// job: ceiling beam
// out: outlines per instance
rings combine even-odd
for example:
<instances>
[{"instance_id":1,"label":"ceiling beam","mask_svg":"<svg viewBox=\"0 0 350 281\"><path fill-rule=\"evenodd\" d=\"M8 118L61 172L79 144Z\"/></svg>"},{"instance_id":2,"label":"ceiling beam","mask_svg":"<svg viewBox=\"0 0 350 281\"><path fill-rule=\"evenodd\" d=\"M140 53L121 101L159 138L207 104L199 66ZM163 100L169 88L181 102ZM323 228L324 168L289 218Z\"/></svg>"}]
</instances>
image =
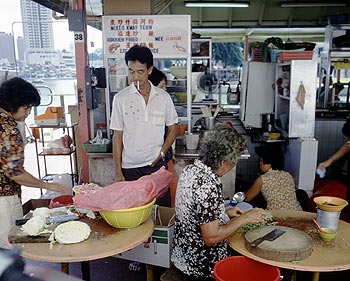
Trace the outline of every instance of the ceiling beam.
<instances>
[{"instance_id":1,"label":"ceiling beam","mask_svg":"<svg viewBox=\"0 0 350 281\"><path fill-rule=\"evenodd\" d=\"M266 0L262 0L261 2L260 0L260 6L259 13L258 24L259 26L262 25L263 17L266 5Z\"/></svg>"}]
</instances>

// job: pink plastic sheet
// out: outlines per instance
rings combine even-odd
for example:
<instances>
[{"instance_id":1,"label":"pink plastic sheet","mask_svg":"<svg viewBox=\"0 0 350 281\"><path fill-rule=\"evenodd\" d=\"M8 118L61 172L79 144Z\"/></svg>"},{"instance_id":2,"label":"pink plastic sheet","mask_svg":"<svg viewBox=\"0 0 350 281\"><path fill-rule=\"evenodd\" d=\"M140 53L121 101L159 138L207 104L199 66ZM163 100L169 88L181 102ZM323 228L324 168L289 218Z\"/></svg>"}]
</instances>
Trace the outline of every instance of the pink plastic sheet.
<instances>
[{"instance_id":1,"label":"pink plastic sheet","mask_svg":"<svg viewBox=\"0 0 350 281\"><path fill-rule=\"evenodd\" d=\"M87 209L95 211L106 210L117 210L141 206L147 204L155 198L161 198L165 193L170 184L172 177L172 173L168 171L163 167L156 172L150 175L144 176L135 181L130 181L116 182L99 190L92 194L79 194L74 197L74 205L79 208Z\"/></svg>"}]
</instances>

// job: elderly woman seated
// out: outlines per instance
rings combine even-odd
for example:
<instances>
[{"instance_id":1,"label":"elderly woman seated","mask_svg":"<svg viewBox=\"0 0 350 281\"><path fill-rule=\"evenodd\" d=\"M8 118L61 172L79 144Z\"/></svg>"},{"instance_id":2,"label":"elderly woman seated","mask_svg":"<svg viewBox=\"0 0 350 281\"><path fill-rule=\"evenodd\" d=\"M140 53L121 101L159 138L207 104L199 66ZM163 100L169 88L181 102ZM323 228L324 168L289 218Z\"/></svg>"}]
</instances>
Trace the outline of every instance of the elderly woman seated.
<instances>
[{"instance_id":1,"label":"elderly woman seated","mask_svg":"<svg viewBox=\"0 0 350 281\"><path fill-rule=\"evenodd\" d=\"M172 260L176 268L180 270L188 280L211 280L214 265L220 260L228 257L227 238L245 224L255 222L262 222L266 216L266 210L255 208L245 212L236 207L225 211L222 184L220 178L235 167L246 147L246 140L234 130L224 125L218 125L201 144L199 159L192 164L185 167L179 179L176 195L175 211L176 215Z\"/></svg>"}]
</instances>

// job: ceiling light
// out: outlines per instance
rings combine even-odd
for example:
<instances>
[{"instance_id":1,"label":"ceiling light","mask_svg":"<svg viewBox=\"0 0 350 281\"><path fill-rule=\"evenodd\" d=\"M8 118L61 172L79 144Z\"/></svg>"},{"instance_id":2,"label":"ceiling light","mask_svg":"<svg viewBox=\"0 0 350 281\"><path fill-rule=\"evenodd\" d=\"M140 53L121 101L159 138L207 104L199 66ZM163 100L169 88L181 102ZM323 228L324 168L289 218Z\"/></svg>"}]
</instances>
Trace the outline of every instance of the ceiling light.
<instances>
[{"instance_id":1,"label":"ceiling light","mask_svg":"<svg viewBox=\"0 0 350 281\"><path fill-rule=\"evenodd\" d=\"M205 7L220 8L239 7L249 7L249 2L222 2L208 1L201 1L193 2L185 1L184 4L187 7Z\"/></svg>"},{"instance_id":2,"label":"ceiling light","mask_svg":"<svg viewBox=\"0 0 350 281\"><path fill-rule=\"evenodd\" d=\"M330 1L328 2L282 2L280 3L281 7L285 8L298 7L341 7L346 6L346 3L344 2L336 2Z\"/></svg>"}]
</instances>

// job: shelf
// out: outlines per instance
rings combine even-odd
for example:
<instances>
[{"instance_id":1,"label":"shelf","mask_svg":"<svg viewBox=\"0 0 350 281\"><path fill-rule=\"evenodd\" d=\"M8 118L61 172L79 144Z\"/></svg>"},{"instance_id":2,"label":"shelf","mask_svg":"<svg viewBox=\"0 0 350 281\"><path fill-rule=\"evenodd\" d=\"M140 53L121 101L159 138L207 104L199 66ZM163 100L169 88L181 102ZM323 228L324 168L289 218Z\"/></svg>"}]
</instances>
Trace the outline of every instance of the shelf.
<instances>
[{"instance_id":1,"label":"shelf","mask_svg":"<svg viewBox=\"0 0 350 281\"><path fill-rule=\"evenodd\" d=\"M52 153L47 154L42 152L37 155L40 156L67 156L72 154L76 152L76 149L75 148L71 149L71 152L67 153L60 153L56 154Z\"/></svg>"}]
</instances>

